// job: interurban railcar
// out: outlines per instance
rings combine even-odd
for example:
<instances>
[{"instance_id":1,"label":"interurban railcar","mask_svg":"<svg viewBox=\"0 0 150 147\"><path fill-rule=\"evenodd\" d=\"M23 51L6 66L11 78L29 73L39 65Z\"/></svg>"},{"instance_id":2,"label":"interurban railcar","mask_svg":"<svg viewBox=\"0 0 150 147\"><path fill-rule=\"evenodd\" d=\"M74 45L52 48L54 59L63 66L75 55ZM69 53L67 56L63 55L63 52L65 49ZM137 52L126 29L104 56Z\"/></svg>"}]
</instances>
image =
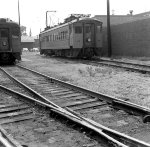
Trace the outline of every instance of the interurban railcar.
<instances>
[{"instance_id":1,"label":"interurban railcar","mask_svg":"<svg viewBox=\"0 0 150 147\"><path fill-rule=\"evenodd\" d=\"M101 51L102 45L102 22L96 19L90 18L79 18L81 19L76 19L67 23L51 28L47 29L40 33L39 37L40 43L40 54L53 55L66 57L85 58L90 58L95 55L99 55Z\"/></svg>"},{"instance_id":2,"label":"interurban railcar","mask_svg":"<svg viewBox=\"0 0 150 147\"><path fill-rule=\"evenodd\" d=\"M16 59L21 60L21 43L20 26L18 24L8 19L0 18L0 63L14 63Z\"/></svg>"}]
</instances>

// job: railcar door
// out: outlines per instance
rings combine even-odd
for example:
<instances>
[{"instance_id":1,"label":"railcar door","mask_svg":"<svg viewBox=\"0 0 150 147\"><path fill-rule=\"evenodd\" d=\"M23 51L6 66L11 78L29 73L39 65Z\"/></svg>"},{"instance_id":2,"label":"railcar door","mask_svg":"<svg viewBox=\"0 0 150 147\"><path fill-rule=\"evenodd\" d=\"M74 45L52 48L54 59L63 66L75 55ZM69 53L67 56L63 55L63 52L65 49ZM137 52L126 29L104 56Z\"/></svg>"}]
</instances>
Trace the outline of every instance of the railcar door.
<instances>
[{"instance_id":1,"label":"railcar door","mask_svg":"<svg viewBox=\"0 0 150 147\"><path fill-rule=\"evenodd\" d=\"M86 23L82 26L84 26L84 33L83 37L84 43L84 47L94 47L95 43L95 37L94 28L94 24L92 23Z\"/></svg>"},{"instance_id":2,"label":"railcar door","mask_svg":"<svg viewBox=\"0 0 150 147\"><path fill-rule=\"evenodd\" d=\"M3 51L9 51L9 30L7 29L0 29L0 52Z\"/></svg>"}]
</instances>

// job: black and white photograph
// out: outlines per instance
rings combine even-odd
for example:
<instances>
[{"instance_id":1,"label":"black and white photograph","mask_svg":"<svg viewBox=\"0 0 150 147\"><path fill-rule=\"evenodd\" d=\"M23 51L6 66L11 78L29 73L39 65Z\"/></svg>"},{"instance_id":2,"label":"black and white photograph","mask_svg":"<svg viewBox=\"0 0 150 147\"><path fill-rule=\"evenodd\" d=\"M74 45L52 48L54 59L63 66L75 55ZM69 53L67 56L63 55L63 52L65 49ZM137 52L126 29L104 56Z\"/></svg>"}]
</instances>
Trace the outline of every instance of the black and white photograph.
<instances>
[{"instance_id":1,"label":"black and white photograph","mask_svg":"<svg viewBox=\"0 0 150 147\"><path fill-rule=\"evenodd\" d=\"M92 1L82 0L54 0L1 0L0 17L0 147L150 147L150 0L96 0Z\"/></svg>"}]
</instances>

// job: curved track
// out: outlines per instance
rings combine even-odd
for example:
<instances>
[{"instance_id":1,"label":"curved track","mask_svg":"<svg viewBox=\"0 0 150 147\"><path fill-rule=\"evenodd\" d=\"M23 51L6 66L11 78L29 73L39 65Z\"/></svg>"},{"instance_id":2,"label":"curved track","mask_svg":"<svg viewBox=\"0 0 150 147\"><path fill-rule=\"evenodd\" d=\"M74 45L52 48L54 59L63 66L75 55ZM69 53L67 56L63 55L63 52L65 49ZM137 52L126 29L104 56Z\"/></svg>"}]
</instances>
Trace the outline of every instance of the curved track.
<instances>
[{"instance_id":1,"label":"curved track","mask_svg":"<svg viewBox=\"0 0 150 147\"><path fill-rule=\"evenodd\" d=\"M62 143L64 147L67 146L85 146L104 147L109 146L105 140L99 141L100 138L97 135L94 139L95 134L93 137L87 137L83 132L81 133L75 130L80 130L81 126L74 124L75 128L76 129L72 128L72 123L70 123L71 119L79 121L80 120L76 116L66 112L66 114L61 108L57 108L52 105L49 105L36 100L32 97L30 97L9 89L3 86L0 86L0 95L1 95L0 99L3 103L0 104L0 123L3 128L0 127L0 133L1 131L0 140L0 147L31 147L35 146L37 147L60 146L60 143ZM14 85L17 91L18 87ZM71 118L68 123L69 117ZM66 138L69 141L65 141ZM66 116L66 119L63 118ZM56 115L56 111L58 112ZM60 115L57 114L60 113ZM67 122L67 127L66 125Z\"/></svg>"},{"instance_id":2,"label":"curved track","mask_svg":"<svg viewBox=\"0 0 150 147\"><path fill-rule=\"evenodd\" d=\"M142 122L141 116L143 117L145 122L150 120L149 119L150 110L125 101L121 100L105 95L100 94L95 92L60 81L34 72L30 70L19 68L21 67L5 67L5 69L20 81L32 88L32 94L37 99L47 104L50 104L54 109L54 111L62 115L63 114L71 119L77 119L75 121L82 125L85 124L89 127L94 129L98 129L98 133L104 136L108 139L109 138L112 142L116 143L120 142L120 145L124 145L133 144L136 146L150 146L150 145L138 140L115 131L123 132L127 134L132 136L136 133L140 133L143 129L147 129L147 125ZM12 82L3 82L7 80L6 79L2 81L1 80L1 84L9 88L13 88L17 90L18 88L10 84L8 84ZM23 91L25 90L20 90L24 93L31 95L31 93ZM130 116L128 113L135 114ZM4 74L3 76L9 80ZM23 85L28 89L28 86ZM135 116L135 115L139 115L139 117ZM105 125L106 127L101 126ZM107 127L112 129L105 128ZM97 122L93 122L93 120ZM115 109L111 108L114 107ZM90 119L85 118L91 118ZM2 72L1 75L2 77ZM36 92L41 92L39 93Z\"/></svg>"}]
</instances>

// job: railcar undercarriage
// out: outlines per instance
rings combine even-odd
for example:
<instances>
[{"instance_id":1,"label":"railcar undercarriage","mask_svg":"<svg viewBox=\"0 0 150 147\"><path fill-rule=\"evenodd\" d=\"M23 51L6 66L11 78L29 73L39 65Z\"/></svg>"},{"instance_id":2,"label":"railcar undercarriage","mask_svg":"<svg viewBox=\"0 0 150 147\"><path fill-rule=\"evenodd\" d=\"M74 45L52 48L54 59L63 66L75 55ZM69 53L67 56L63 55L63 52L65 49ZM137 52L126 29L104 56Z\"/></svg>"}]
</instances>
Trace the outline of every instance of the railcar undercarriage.
<instances>
[{"instance_id":1,"label":"railcar undercarriage","mask_svg":"<svg viewBox=\"0 0 150 147\"><path fill-rule=\"evenodd\" d=\"M5 53L0 53L0 64L14 64L16 59L21 60L21 55L18 53L13 53L3 52Z\"/></svg>"},{"instance_id":2,"label":"railcar undercarriage","mask_svg":"<svg viewBox=\"0 0 150 147\"><path fill-rule=\"evenodd\" d=\"M63 57L78 58L92 58L94 56L98 56L98 52L95 52L100 49L91 48L89 47L90 48L75 49L56 49L58 50L54 49L44 49L40 50L40 54L43 55L41 54L52 56L59 56Z\"/></svg>"}]
</instances>

